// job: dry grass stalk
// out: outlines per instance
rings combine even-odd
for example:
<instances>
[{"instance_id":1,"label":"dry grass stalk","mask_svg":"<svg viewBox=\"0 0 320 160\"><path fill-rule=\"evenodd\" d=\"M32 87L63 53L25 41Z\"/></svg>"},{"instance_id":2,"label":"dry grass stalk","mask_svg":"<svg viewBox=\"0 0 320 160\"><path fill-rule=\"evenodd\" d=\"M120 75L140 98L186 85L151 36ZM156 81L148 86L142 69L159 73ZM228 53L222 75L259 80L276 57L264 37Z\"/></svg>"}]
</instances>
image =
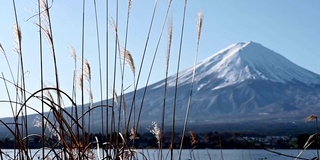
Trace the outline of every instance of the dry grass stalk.
<instances>
[{"instance_id":1,"label":"dry grass stalk","mask_svg":"<svg viewBox=\"0 0 320 160\"><path fill-rule=\"evenodd\" d=\"M40 0L40 4L39 4L41 9L42 9L43 12L41 12L44 17L42 17L48 20L49 16L49 9L48 5L47 0Z\"/></svg>"},{"instance_id":2,"label":"dry grass stalk","mask_svg":"<svg viewBox=\"0 0 320 160\"><path fill-rule=\"evenodd\" d=\"M309 121L316 120L317 119L317 115L311 115L307 117L306 116L305 121Z\"/></svg>"},{"instance_id":3,"label":"dry grass stalk","mask_svg":"<svg viewBox=\"0 0 320 160\"><path fill-rule=\"evenodd\" d=\"M190 131L190 141L192 146L195 147L198 143L198 139L196 133L195 133L192 131Z\"/></svg>"},{"instance_id":4,"label":"dry grass stalk","mask_svg":"<svg viewBox=\"0 0 320 160\"><path fill-rule=\"evenodd\" d=\"M76 76L76 80L77 84L80 89L81 90L82 90L83 82L83 77L81 73L82 72L77 72Z\"/></svg>"},{"instance_id":5,"label":"dry grass stalk","mask_svg":"<svg viewBox=\"0 0 320 160\"><path fill-rule=\"evenodd\" d=\"M40 0L40 4L39 4L42 11L40 14L41 18L41 26L39 23L38 25L41 29L45 36L48 42L50 49L53 49L53 37L52 37L50 25L51 25L50 19L49 8L47 1L48 0Z\"/></svg>"},{"instance_id":6,"label":"dry grass stalk","mask_svg":"<svg viewBox=\"0 0 320 160\"><path fill-rule=\"evenodd\" d=\"M119 106L118 97L116 90L114 88L113 92L113 96L114 102L115 102L117 106Z\"/></svg>"},{"instance_id":7,"label":"dry grass stalk","mask_svg":"<svg viewBox=\"0 0 320 160\"><path fill-rule=\"evenodd\" d=\"M115 37L117 37L117 26L114 19L113 18L112 16L110 20L110 25L112 30Z\"/></svg>"},{"instance_id":8,"label":"dry grass stalk","mask_svg":"<svg viewBox=\"0 0 320 160\"><path fill-rule=\"evenodd\" d=\"M123 94L122 96L123 110L123 115L125 123L127 121L126 114L127 107L125 99L125 97Z\"/></svg>"},{"instance_id":9,"label":"dry grass stalk","mask_svg":"<svg viewBox=\"0 0 320 160\"><path fill-rule=\"evenodd\" d=\"M90 83L91 79L91 68L89 63L86 58L85 60L84 58L83 67L84 72L84 76Z\"/></svg>"},{"instance_id":10,"label":"dry grass stalk","mask_svg":"<svg viewBox=\"0 0 320 160\"><path fill-rule=\"evenodd\" d=\"M132 7L132 0L128 0L128 13L129 15Z\"/></svg>"},{"instance_id":11,"label":"dry grass stalk","mask_svg":"<svg viewBox=\"0 0 320 160\"><path fill-rule=\"evenodd\" d=\"M48 122L46 118L43 118L43 120L44 126L42 126L42 122L41 122L39 117L36 117L36 119L34 119L33 126L37 127L47 127L49 131L50 134L49 135L50 138L57 137L59 141L61 140L59 127L55 126L54 126L50 123Z\"/></svg>"},{"instance_id":12,"label":"dry grass stalk","mask_svg":"<svg viewBox=\"0 0 320 160\"><path fill-rule=\"evenodd\" d=\"M133 59L131 54L127 49L123 49L122 54L123 57L130 67L133 73L134 75L135 73L135 67Z\"/></svg>"},{"instance_id":13,"label":"dry grass stalk","mask_svg":"<svg viewBox=\"0 0 320 160\"><path fill-rule=\"evenodd\" d=\"M153 121L152 124L152 129L150 131L154 136L157 140L157 144L160 145L160 137L161 139L160 135L161 137L160 133L161 135L160 129L157 125L157 123Z\"/></svg>"},{"instance_id":14,"label":"dry grass stalk","mask_svg":"<svg viewBox=\"0 0 320 160\"><path fill-rule=\"evenodd\" d=\"M168 68L169 64L170 55L172 40L173 25L173 18L171 18L169 22L168 38L168 45L166 59L166 68Z\"/></svg>"},{"instance_id":15,"label":"dry grass stalk","mask_svg":"<svg viewBox=\"0 0 320 160\"><path fill-rule=\"evenodd\" d=\"M50 91L48 90L44 90L44 93L49 100L49 101L54 102L53 96L52 95Z\"/></svg>"},{"instance_id":16,"label":"dry grass stalk","mask_svg":"<svg viewBox=\"0 0 320 160\"><path fill-rule=\"evenodd\" d=\"M71 57L72 57L75 62L76 62L77 55L75 50L74 47L70 46L69 47L69 53Z\"/></svg>"},{"instance_id":17,"label":"dry grass stalk","mask_svg":"<svg viewBox=\"0 0 320 160\"><path fill-rule=\"evenodd\" d=\"M203 15L202 11L199 11L198 16L197 32L197 34L198 42L200 39L201 33L203 21Z\"/></svg>"},{"instance_id":18,"label":"dry grass stalk","mask_svg":"<svg viewBox=\"0 0 320 160\"><path fill-rule=\"evenodd\" d=\"M0 44L0 48L1 52L3 52L6 57L6 55L4 49L1 43Z\"/></svg>"},{"instance_id":19,"label":"dry grass stalk","mask_svg":"<svg viewBox=\"0 0 320 160\"><path fill-rule=\"evenodd\" d=\"M136 127L132 127L130 131L129 139L131 140L135 139L136 135Z\"/></svg>"},{"instance_id":20,"label":"dry grass stalk","mask_svg":"<svg viewBox=\"0 0 320 160\"><path fill-rule=\"evenodd\" d=\"M16 24L14 24L13 27L13 33L15 41L15 45L16 44L14 48L14 51L19 54L21 54L21 42L22 38L21 31L20 27Z\"/></svg>"},{"instance_id":21,"label":"dry grass stalk","mask_svg":"<svg viewBox=\"0 0 320 160\"><path fill-rule=\"evenodd\" d=\"M90 101L89 105L90 103L89 108L91 109L93 105L93 96L92 89L91 88L87 89L87 90L89 97L89 103Z\"/></svg>"}]
</instances>

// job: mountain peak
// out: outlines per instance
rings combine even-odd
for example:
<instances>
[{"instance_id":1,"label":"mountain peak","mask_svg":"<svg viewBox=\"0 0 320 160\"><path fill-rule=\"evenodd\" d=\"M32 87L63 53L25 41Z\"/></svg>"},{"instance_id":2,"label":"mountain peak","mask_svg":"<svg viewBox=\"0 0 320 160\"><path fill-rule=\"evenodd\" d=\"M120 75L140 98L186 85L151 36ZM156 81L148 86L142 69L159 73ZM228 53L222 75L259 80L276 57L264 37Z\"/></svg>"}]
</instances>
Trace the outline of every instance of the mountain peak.
<instances>
[{"instance_id":1,"label":"mountain peak","mask_svg":"<svg viewBox=\"0 0 320 160\"><path fill-rule=\"evenodd\" d=\"M251 41L247 41L233 44L229 46L210 57L197 64L197 79L201 79L205 77L209 77L206 79L214 79L217 81L215 89L221 88L227 86L240 83L247 80L268 80L274 82L284 83L291 82L300 82L309 85L316 84L320 84L320 76L301 67L293 63L281 55L269 49L258 43ZM184 76L191 75L190 70L193 69L188 69L181 75ZM183 79L188 79L187 77L183 77Z\"/></svg>"}]
</instances>

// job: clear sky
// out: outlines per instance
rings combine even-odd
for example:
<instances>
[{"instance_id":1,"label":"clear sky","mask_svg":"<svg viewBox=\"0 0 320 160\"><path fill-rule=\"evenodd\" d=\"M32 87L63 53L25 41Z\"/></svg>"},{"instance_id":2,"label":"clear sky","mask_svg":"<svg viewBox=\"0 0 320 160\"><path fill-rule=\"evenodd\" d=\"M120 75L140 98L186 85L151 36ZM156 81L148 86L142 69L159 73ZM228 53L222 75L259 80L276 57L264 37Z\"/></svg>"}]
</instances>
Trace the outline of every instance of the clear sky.
<instances>
[{"instance_id":1,"label":"clear sky","mask_svg":"<svg viewBox=\"0 0 320 160\"><path fill-rule=\"evenodd\" d=\"M181 70L192 66L194 61L194 55L196 51L196 29L197 15L200 9L203 13L204 17L199 53L199 61L208 57L231 44L244 41L252 41L262 44L287 58L298 65L316 73L320 75L320 0L310 0L306 1L298 0L210 0L203 1L195 0L188 0L185 31L182 47ZM78 0L61 1L54 1L50 10L54 41L56 50L61 88L71 95L74 64L68 50L69 46L74 46L78 56L77 69L81 68L80 61L82 47L81 43L82 29L82 2ZM26 83L27 90L32 93L40 88L39 30L35 24L36 20L37 0L16 0L19 25L22 32L22 44ZM133 0L130 15L127 48L131 53L135 63L137 76L145 44L153 8L155 1L149 0ZM99 29L99 34L103 79L103 100L106 96L106 93L111 92L113 83L114 37L110 27L106 25L107 19L115 18L115 0L109 3L109 12L107 17L105 0L97 1L97 6ZM91 66L92 74L92 89L95 101L100 101L99 62L93 0L87 0L85 14L85 37L84 54ZM12 31L12 27L15 22L12 1L4 0L0 2L0 42L4 48L15 76L17 75L18 59L17 53L12 50L15 45ZM138 88L143 87L146 83L146 78L150 68L150 63L153 56L167 7L168 1L159 0L154 23L146 52L146 59L143 66ZM173 39L169 75L175 74L179 48L183 7L184 0L173 0L170 15L173 20ZM150 84L165 78L165 65L167 42L167 23L166 25L156 58L155 67L151 75ZM49 86L55 83L52 56L44 39L44 74L45 83ZM119 0L119 23L118 28L120 44L124 48L125 40L125 26L128 0ZM133 75L130 69L126 65L124 87L129 87L128 91L133 90ZM0 59L0 70L8 80L12 80L4 57L1 52ZM0 103L0 117L12 115L9 105L4 103ZM106 85L106 46L109 50L109 68L108 91L105 91ZM8 100L8 96L5 90L4 82L0 80L0 100ZM120 71L117 70L116 90L120 94ZM9 85L11 99L15 97L14 87ZM106 45L106 29L109 29L108 45ZM31 103L34 107L37 108L37 103Z\"/></svg>"}]
</instances>

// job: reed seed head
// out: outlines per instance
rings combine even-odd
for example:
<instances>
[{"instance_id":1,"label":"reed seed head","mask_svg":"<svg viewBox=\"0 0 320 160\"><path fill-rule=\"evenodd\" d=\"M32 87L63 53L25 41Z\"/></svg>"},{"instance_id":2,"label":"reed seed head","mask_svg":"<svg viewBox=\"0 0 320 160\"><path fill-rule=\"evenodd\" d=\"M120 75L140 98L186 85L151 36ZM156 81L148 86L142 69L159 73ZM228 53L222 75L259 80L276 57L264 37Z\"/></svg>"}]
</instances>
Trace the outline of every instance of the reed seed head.
<instances>
[{"instance_id":1,"label":"reed seed head","mask_svg":"<svg viewBox=\"0 0 320 160\"><path fill-rule=\"evenodd\" d=\"M132 0L128 0L128 13L129 15L132 7Z\"/></svg>"},{"instance_id":2,"label":"reed seed head","mask_svg":"<svg viewBox=\"0 0 320 160\"><path fill-rule=\"evenodd\" d=\"M77 55L75 50L74 47L70 46L69 47L69 53L76 63L76 61Z\"/></svg>"},{"instance_id":3,"label":"reed seed head","mask_svg":"<svg viewBox=\"0 0 320 160\"><path fill-rule=\"evenodd\" d=\"M317 115L313 115L315 114L311 115L305 118L306 121L310 121L315 120L317 119Z\"/></svg>"},{"instance_id":4,"label":"reed seed head","mask_svg":"<svg viewBox=\"0 0 320 160\"><path fill-rule=\"evenodd\" d=\"M203 15L202 11L199 11L198 16L197 30L197 34L198 42L200 39L201 33L203 21Z\"/></svg>"},{"instance_id":5,"label":"reed seed head","mask_svg":"<svg viewBox=\"0 0 320 160\"><path fill-rule=\"evenodd\" d=\"M117 26L114 19L113 18L112 16L110 20L110 25L115 37L117 37Z\"/></svg>"},{"instance_id":6,"label":"reed seed head","mask_svg":"<svg viewBox=\"0 0 320 160\"><path fill-rule=\"evenodd\" d=\"M13 28L13 33L15 41L15 45L17 46L14 47L14 51L18 53L19 54L21 54L21 44L20 46L22 38L21 31L20 27L16 24L14 24L12 30Z\"/></svg>"},{"instance_id":7,"label":"reed seed head","mask_svg":"<svg viewBox=\"0 0 320 160\"><path fill-rule=\"evenodd\" d=\"M168 37L168 42L166 60L166 67L170 66L169 65L170 54L172 41L173 24L173 18L171 17L169 21Z\"/></svg>"},{"instance_id":8,"label":"reed seed head","mask_svg":"<svg viewBox=\"0 0 320 160\"><path fill-rule=\"evenodd\" d=\"M77 72L76 77L76 81L78 85L78 86L80 89L81 91L83 87L83 77L81 72Z\"/></svg>"},{"instance_id":9,"label":"reed seed head","mask_svg":"<svg viewBox=\"0 0 320 160\"><path fill-rule=\"evenodd\" d=\"M122 54L123 57L131 69L133 73L134 75L135 73L135 65L131 54L127 49L123 49Z\"/></svg>"},{"instance_id":10,"label":"reed seed head","mask_svg":"<svg viewBox=\"0 0 320 160\"><path fill-rule=\"evenodd\" d=\"M46 26L47 27L48 27L50 22L49 19L49 6L47 2L49 1L46 0L40 0L40 7L42 11L40 14L41 14L42 25Z\"/></svg>"},{"instance_id":11,"label":"reed seed head","mask_svg":"<svg viewBox=\"0 0 320 160\"><path fill-rule=\"evenodd\" d=\"M90 83L91 79L91 68L89 63L86 58L85 60L84 58L83 67L84 72L84 76Z\"/></svg>"},{"instance_id":12,"label":"reed seed head","mask_svg":"<svg viewBox=\"0 0 320 160\"><path fill-rule=\"evenodd\" d=\"M114 102L115 102L118 107L119 105L117 97L118 97L117 94L116 90L114 88L113 92L113 96Z\"/></svg>"},{"instance_id":13,"label":"reed seed head","mask_svg":"<svg viewBox=\"0 0 320 160\"><path fill-rule=\"evenodd\" d=\"M161 131L160 133L160 128L158 127L156 122L154 120L152 123L152 129L150 131L154 136L157 140L158 145L160 145L160 135Z\"/></svg>"}]
</instances>

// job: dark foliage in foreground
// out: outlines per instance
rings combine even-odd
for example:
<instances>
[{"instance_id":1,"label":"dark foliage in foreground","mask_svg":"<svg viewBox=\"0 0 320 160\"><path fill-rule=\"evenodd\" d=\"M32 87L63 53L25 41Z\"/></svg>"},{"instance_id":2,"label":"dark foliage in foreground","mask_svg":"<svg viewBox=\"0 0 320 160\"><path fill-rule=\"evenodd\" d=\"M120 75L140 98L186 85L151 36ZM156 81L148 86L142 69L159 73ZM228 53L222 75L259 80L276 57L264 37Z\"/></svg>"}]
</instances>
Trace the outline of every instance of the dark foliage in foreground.
<instances>
[{"instance_id":1,"label":"dark foliage in foreground","mask_svg":"<svg viewBox=\"0 0 320 160\"><path fill-rule=\"evenodd\" d=\"M291 136L273 136L265 135L254 133L235 133L229 132L219 133L216 131L215 132L199 133L200 134L189 135L185 136L183 144L183 148L188 149L194 148L199 149L211 148L212 149L259 149L263 148L292 149L302 149L311 134L302 134ZM133 140L128 140L129 146L136 148L144 149L151 148L158 148L157 139L149 132L147 132L142 134L138 134L135 140L135 142L133 145ZM2 138L0 141L0 149L13 149L18 146L15 142L13 138ZM88 141L95 141L95 137L98 139L100 147L105 147L103 143L110 135L107 136L100 133L90 134L86 135ZM42 141L40 137L36 137L29 140L29 148L41 148ZM169 148L171 141L171 132L166 132L168 133L164 133L164 140L163 148ZM52 145L57 143L58 139L49 139L45 142L46 146L44 147L53 147ZM313 143L308 149L315 149L320 147L318 143ZM180 139L181 134L175 134L176 139ZM181 142L176 141L175 148L177 148ZM113 136L117 136L115 132ZM119 143L123 143L120 139ZM59 145L54 147L59 148Z\"/></svg>"}]
</instances>

